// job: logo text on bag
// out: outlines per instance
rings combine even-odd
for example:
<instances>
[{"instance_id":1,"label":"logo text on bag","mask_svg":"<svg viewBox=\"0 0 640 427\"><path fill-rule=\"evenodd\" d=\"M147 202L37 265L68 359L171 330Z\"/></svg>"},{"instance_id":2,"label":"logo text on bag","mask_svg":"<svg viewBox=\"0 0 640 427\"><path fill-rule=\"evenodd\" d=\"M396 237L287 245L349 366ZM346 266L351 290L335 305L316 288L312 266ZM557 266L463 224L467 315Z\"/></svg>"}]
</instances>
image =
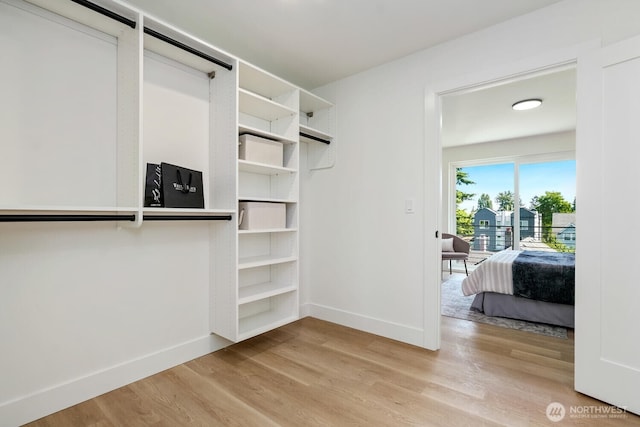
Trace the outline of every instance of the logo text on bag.
<instances>
[{"instance_id":1,"label":"logo text on bag","mask_svg":"<svg viewBox=\"0 0 640 427\"><path fill-rule=\"evenodd\" d=\"M173 183L174 189L177 191L183 191L183 189L188 188L188 192L193 193L195 193L197 190L195 186L184 186L181 184L177 183Z\"/></svg>"}]
</instances>

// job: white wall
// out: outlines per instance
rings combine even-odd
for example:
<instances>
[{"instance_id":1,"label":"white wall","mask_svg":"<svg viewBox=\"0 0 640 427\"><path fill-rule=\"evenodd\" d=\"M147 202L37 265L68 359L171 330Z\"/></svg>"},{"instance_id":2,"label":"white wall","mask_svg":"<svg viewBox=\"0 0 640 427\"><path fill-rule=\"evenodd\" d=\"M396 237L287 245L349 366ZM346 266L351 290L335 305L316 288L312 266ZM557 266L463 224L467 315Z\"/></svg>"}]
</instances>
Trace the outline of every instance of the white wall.
<instances>
[{"instance_id":1,"label":"white wall","mask_svg":"<svg viewBox=\"0 0 640 427\"><path fill-rule=\"evenodd\" d=\"M209 225L201 223L158 223L144 223L142 229L120 228L113 223L80 223L0 224L0 305L0 334L2 349L0 354L0 425L15 425L45 414L222 347L226 342L209 335Z\"/></svg>"},{"instance_id":2,"label":"white wall","mask_svg":"<svg viewBox=\"0 0 640 427\"><path fill-rule=\"evenodd\" d=\"M314 195L308 199L301 228L305 229L304 256L315 261L304 265L303 277L309 289L308 309L313 315L420 345L423 322L423 297L423 276L435 277L437 262L429 262L423 272L423 237L439 227L433 212L441 202L439 198L423 201L423 181L425 153L434 153L434 140L425 141L425 87L438 87L452 79L502 67L511 70L514 64L526 62L533 57L552 56L557 52L575 49L601 39L605 44L640 32L640 2L632 0L568 0L533 13L319 88L316 93L336 102L338 119L336 137L337 159L335 168L314 172L302 183L304 191ZM406 198L416 198L417 213L408 215L403 212Z\"/></svg>"}]
</instances>

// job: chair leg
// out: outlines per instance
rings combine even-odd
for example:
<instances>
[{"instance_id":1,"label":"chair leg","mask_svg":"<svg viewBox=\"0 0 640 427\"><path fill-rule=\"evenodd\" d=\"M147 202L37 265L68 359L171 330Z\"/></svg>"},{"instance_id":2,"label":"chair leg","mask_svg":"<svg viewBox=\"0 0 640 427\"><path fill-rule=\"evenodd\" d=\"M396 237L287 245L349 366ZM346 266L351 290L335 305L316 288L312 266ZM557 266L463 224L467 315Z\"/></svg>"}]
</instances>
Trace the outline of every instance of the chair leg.
<instances>
[{"instance_id":1,"label":"chair leg","mask_svg":"<svg viewBox=\"0 0 640 427\"><path fill-rule=\"evenodd\" d=\"M463 260L465 268L465 272L468 277L468 272L467 267L466 260Z\"/></svg>"},{"instance_id":2,"label":"chair leg","mask_svg":"<svg viewBox=\"0 0 640 427\"><path fill-rule=\"evenodd\" d=\"M452 260L449 260L449 270L451 276L452 273Z\"/></svg>"}]
</instances>

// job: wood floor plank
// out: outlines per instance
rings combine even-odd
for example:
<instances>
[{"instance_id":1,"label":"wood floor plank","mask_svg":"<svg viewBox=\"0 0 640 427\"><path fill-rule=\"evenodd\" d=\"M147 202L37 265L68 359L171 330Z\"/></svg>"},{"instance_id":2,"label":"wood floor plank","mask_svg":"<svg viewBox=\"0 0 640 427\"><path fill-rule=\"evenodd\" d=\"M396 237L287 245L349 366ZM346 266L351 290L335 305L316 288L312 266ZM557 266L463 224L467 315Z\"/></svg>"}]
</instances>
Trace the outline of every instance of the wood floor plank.
<instances>
[{"instance_id":1,"label":"wood floor plank","mask_svg":"<svg viewBox=\"0 0 640 427\"><path fill-rule=\"evenodd\" d=\"M314 393L312 389L277 373L250 360L238 361L242 357L233 351L226 351L222 357L211 357L207 356L188 363L189 367L199 374L205 376L226 389L234 396L280 425L330 425L328 417L332 416L333 409L325 400L322 394ZM236 366L237 369L219 370L220 364L227 364L231 358L230 366Z\"/></svg>"},{"instance_id":2,"label":"wood floor plank","mask_svg":"<svg viewBox=\"0 0 640 427\"><path fill-rule=\"evenodd\" d=\"M316 319L306 318L136 382L29 424L34 427L49 426L296 426L529 426L533 425L640 426L640 417L625 413L623 418L594 419L567 417L560 423L552 423L546 416L546 407L554 401L567 407L609 406L573 390L574 339L571 332L568 339L560 339L461 320L442 317L442 348L435 352Z\"/></svg>"},{"instance_id":3,"label":"wood floor plank","mask_svg":"<svg viewBox=\"0 0 640 427\"><path fill-rule=\"evenodd\" d=\"M94 402L98 405L105 419L109 421L110 425L117 426L122 426L123 415L128 415L129 423L130 427L139 427L153 425L157 425L162 422L162 418L151 409L138 394L134 391L133 387L123 387L84 403Z\"/></svg>"}]
</instances>

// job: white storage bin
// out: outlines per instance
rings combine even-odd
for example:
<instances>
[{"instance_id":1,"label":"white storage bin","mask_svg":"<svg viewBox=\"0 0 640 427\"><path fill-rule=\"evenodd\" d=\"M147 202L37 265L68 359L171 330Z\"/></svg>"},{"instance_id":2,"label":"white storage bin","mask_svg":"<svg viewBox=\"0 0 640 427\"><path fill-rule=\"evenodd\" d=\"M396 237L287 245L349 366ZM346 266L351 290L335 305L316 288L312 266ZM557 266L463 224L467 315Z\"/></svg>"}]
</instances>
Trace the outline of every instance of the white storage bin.
<instances>
[{"instance_id":1,"label":"white storage bin","mask_svg":"<svg viewBox=\"0 0 640 427\"><path fill-rule=\"evenodd\" d=\"M283 166L283 144L279 142L249 134L244 134L239 136L239 158L243 160L281 167Z\"/></svg>"},{"instance_id":2,"label":"white storage bin","mask_svg":"<svg viewBox=\"0 0 640 427\"><path fill-rule=\"evenodd\" d=\"M244 230L269 229L286 228L286 203L262 202L239 202L239 229Z\"/></svg>"}]
</instances>

